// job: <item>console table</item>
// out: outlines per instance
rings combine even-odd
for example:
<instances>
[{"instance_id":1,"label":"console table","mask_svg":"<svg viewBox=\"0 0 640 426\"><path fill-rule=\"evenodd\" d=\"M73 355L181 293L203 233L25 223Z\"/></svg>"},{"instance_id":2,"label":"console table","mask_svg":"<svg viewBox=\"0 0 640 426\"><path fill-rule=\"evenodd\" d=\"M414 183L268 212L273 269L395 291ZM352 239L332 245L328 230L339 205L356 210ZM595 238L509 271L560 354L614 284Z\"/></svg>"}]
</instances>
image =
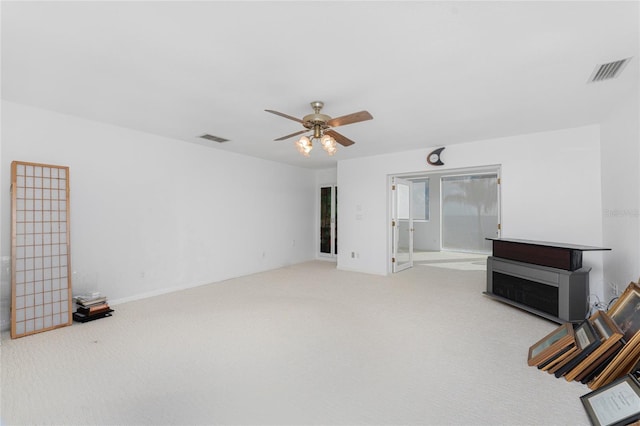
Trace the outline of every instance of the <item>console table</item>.
<instances>
[{"instance_id":1,"label":"console table","mask_svg":"<svg viewBox=\"0 0 640 426\"><path fill-rule=\"evenodd\" d=\"M493 255L487 258L487 288L484 294L492 298L559 323L570 322L580 322L586 317L589 311L588 297L589 293L589 268L582 268L582 252L587 251L611 250L607 248L550 242L513 239L502 239L486 238L493 242Z\"/></svg>"}]
</instances>

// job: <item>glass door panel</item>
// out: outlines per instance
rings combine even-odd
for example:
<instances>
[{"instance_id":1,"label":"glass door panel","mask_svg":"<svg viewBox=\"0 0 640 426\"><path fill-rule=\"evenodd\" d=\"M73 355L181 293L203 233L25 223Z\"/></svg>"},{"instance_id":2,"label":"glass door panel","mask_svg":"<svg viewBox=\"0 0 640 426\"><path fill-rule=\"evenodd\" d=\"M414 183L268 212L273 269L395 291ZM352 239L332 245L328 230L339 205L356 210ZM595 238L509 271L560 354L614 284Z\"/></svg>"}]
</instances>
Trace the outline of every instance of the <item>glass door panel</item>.
<instances>
[{"instance_id":1,"label":"glass door panel","mask_svg":"<svg viewBox=\"0 0 640 426\"><path fill-rule=\"evenodd\" d=\"M394 178L392 191L393 197L392 231L393 235L393 271L398 272L413 266L413 224L412 205L411 201L412 195L412 182L402 179Z\"/></svg>"},{"instance_id":2,"label":"glass door panel","mask_svg":"<svg viewBox=\"0 0 640 426\"><path fill-rule=\"evenodd\" d=\"M441 181L442 187L442 248L446 250L466 251L487 254L491 253L491 242L486 240L487 236L494 238L499 236L498 193L498 174L476 174L457 176L443 177Z\"/></svg>"}]
</instances>

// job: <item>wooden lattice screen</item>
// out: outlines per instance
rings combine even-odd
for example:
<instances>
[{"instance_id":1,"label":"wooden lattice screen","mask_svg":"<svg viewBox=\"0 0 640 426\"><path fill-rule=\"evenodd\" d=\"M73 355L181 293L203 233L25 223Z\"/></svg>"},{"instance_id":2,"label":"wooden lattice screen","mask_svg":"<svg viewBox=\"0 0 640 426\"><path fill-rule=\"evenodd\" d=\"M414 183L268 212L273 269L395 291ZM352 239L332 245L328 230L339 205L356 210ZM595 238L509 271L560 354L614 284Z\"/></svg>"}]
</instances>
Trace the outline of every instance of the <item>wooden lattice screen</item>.
<instances>
[{"instance_id":1,"label":"wooden lattice screen","mask_svg":"<svg viewBox=\"0 0 640 426\"><path fill-rule=\"evenodd\" d=\"M11 257L12 261L11 278L12 285L11 316L11 337L16 338L72 324L72 297L70 269L69 198L69 167L13 161L12 166L12 184L11 188L12 204L12 245Z\"/></svg>"}]
</instances>

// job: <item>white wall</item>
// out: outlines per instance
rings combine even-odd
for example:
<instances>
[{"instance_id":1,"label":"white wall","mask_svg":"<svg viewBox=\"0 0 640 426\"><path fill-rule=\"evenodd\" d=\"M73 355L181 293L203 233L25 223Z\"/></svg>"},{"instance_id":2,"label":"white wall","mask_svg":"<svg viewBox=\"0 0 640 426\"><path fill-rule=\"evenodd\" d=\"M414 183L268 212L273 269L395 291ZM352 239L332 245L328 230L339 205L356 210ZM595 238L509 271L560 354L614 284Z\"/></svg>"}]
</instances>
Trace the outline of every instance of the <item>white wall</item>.
<instances>
[{"instance_id":1,"label":"white wall","mask_svg":"<svg viewBox=\"0 0 640 426\"><path fill-rule=\"evenodd\" d=\"M501 165L502 237L562 242L598 246L603 244L600 159L600 128L595 125L577 128L449 145L442 153L443 165L438 170L483 166ZM338 165L338 185L340 189L339 224L342 251L338 256L338 268L376 274L387 274L389 270L389 195L387 185L387 175L437 170L426 163L426 156L435 146L420 150L342 161ZM602 253L585 253L583 265L593 268L590 276L592 292L602 296ZM347 256L352 250L360 254L357 259Z\"/></svg>"},{"instance_id":2,"label":"white wall","mask_svg":"<svg viewBox=\"0 0 640 426\"><path fill-rule=\"evenodd\" d=\"M640 148L638 95L631 92L628 97L622 101L610 117L601 127L602 149L602 185L604 244L613 249L612 256L605 256L605 270L604 279L609 298L614 295L611 284L616 285L620 293L632 281L637 282L640 275L640 187Z\"/></svg>"},{"instance_id":3,"label":"white wall","mask_svg":"<svg viewBox=\"0 0 640 426\"><path fill-rule=\"evenodd\" d=\"M315 229L313 221L316 192L316 172L94 122L15 104L2 102L2 211L2 255L4 266L0 291L1 325L7 329L9 317L10 283L5 271L10 254L10 162L16 160L70 166L71 261L74 294L95 290L105 293L114 303L253 273L313 259L315 255Z\"/></svg>"},{"instance_id":4,"label":"white wall","mask_svg":"<svg viewBox=\"0 0 640 426\"><path fill-rule=\"evenodd\" d=\"M335 185L337 181L337 168L330 168L328 169L320 169L316 171L316 180L318 186L327 185Z\"/></svg>"}]
</instances>

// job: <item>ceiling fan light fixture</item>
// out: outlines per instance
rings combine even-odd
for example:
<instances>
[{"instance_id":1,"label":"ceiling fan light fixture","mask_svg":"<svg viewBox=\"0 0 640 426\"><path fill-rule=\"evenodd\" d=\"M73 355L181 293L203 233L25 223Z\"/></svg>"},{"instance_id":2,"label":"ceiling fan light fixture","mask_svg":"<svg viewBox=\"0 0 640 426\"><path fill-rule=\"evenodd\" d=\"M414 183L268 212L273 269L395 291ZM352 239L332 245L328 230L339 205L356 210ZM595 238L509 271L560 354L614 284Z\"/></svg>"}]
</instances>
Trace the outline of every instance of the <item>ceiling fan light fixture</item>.
<instances>
[{"instance_id":1,"label":"ceiling fan light fixture","mask_svg":"<svg viewBox=\"0 0 640 426\"><path fill-rule=\"evenodd\" d=\"M295 144L298 150L303 156L308 157L310 156L310 153L313 148L313 145L311 140L306 136L302 136Z\"/></svg>"},{"instance_id":2,"label":"ceiling fan light fixture","mask_svg":"<svg viewBox=\"0 0 640 426\"><path fill-rule=\"evenodd\" d=\"M324 150L331 156L335 154L337 150L336 143L335 139L329 135L325 134L321 139L321 143L322 145Z\"/></svg>"}]
</instances>

